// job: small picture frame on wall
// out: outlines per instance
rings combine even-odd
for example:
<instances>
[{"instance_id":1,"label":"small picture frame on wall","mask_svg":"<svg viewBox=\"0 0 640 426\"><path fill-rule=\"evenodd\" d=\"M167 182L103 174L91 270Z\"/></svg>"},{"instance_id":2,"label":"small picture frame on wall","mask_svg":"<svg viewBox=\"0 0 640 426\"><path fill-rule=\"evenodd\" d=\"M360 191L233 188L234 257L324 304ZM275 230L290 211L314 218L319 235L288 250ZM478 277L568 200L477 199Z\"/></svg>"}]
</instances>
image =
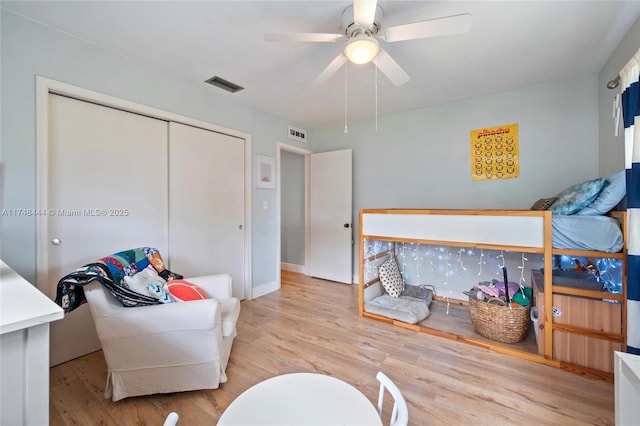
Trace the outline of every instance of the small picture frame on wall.
<instances>
[{"instance_id":1,"label":"small picture frame on wall","mask_svg":"<svg viewBox=\"0 0 640 426\"><path fill-rule=\"evenodd\" d=\"M258 155L256 158L256 188L275 189L275 160L270 157L262 156Z\"/></svg>"},{"instance_id":2,"label":"small picture frame on wall","mask_svg":"<svg viewBox=\"0 0 640 426\"><path fill-rule=\"evenodd\" d=\"M288 138L294 140L305 143L307 142L307 133L305 130L293 127L294 126L288 126Z\"/></svg>"}]
</instances>

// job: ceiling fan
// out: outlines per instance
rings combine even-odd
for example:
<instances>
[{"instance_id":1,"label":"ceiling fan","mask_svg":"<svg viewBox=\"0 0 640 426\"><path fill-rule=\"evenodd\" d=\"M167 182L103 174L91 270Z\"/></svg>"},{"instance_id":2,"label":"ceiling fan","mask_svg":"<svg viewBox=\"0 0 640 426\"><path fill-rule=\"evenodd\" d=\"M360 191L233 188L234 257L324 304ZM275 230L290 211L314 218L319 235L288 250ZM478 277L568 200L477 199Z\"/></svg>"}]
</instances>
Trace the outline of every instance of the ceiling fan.
<instances>
[{"instance_id":1,"label":"ceiling fan","mask_svg":"<svg viewBox=\"0 0 640 426\"><path fill-rule=\"evenodd\" d=\"M343 33L272 33L264 35L264 41L287 42L335 42L346 40L344 49L320 74L314 81L314 86L326 81L348 60L356 64L365 64L373 61L375 65L394 85L399 86L404 84L410 80L409 76L402 68L385 50L380 47L380 41L391 43L401 41L464 33L469 32L472 26L472 19L470 14L461 14L390 27L385 29L381 25L383 10L376 0L354 0L352 5L348 6L342 13Z\"/></svg>"}]
</instances>

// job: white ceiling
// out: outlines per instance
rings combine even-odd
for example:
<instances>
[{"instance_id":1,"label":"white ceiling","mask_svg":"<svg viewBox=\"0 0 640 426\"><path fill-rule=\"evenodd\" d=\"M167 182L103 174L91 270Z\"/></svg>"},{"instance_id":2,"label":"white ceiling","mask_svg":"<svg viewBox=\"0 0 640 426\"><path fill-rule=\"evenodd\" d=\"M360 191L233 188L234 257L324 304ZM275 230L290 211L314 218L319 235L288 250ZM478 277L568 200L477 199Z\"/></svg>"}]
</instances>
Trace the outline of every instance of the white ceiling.
<instances>
[{"instance_id":1,"label":"white ceiling","mask_svg":"<svg viewBox=\"0 0 640 426\"><path fill-rule=\"evenodd\" d=\"M350 1L93 1L3 1L1 7L109 50L202 84L202 88L300 124L313 127L344 122L345 112L345 73L342 69L321 87L311 87L310 83L343 48L344 43L279 43L262 41L264 33L293 32L342 32L341 14ZM393 86L382 74L378 73L378 115L421 108L555 80L586 72L598 72L640 14L640 1L381 1L384 12L382 28L462 13L473 14L473 29L467 34L381 44L412 79L401 87ZM373 65L349 65L347 80L347 100L349 121L375 115L375 69ZM215 74L246 88L234 95L203 82Z\"/></svg>"}]
</instances>

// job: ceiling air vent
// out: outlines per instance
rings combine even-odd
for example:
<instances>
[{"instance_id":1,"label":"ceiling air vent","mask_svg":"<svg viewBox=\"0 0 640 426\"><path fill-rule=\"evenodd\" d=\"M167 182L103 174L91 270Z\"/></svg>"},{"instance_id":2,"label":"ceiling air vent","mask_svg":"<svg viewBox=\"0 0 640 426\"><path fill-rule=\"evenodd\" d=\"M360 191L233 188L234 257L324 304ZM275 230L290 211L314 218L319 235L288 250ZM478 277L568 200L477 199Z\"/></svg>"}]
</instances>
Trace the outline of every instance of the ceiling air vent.
<instances>
[{"instance_id":1,"label":"ceiling air vent","mask_svg":"<svg viewBox=\"0 0 640 426\"><path fill-rule=\"evenodd\" d=\"M228 81L218 76L214 76L209 79L205 81L205 82L218 87L227 91L234 93L244 89L244 88L234 83Z\"/></svg>"}]
</instances>

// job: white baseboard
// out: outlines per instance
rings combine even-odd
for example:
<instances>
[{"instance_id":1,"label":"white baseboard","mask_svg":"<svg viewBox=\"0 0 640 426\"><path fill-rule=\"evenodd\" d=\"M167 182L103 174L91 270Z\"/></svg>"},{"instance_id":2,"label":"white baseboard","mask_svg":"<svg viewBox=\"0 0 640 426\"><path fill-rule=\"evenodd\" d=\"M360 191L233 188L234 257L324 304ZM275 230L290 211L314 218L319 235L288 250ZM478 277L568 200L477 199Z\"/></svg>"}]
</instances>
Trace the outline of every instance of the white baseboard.
<instances>
[{"instance_id":1,"label":"white baseboard","mask_svg":"<svg viewBox=\"0 0 640 426\"><path fill-rule=\"evenodd\" d=\"M252 299L271 293L280 289L279 283L276 281L272 281L252 288Z\"/></svg>"},{"instance_id":2,"label":"white baseboard","mask_svg":"<svg viewBox=\"0 0 640 426\"><path fill-rule=\"evenodd\" d=\"M306 269L304 265L300 265L283 262L281 262L281 269L287 271L305 274L305 269ZM352 282L347 284L359 284L359 278L358 274L354 274L352 278Z\"/></svg>"},{"instance_id":3,"label":"white baseboard","mask_svg":"<svg viewBox=\"0 0 640 426\"><path fill-rule=\"evenodd\" d=\"M281 269L287 271L299 273L305 274L305 266L303 265L294 264L283 262L281 262Z\"/></svg>"}]
</instances>

